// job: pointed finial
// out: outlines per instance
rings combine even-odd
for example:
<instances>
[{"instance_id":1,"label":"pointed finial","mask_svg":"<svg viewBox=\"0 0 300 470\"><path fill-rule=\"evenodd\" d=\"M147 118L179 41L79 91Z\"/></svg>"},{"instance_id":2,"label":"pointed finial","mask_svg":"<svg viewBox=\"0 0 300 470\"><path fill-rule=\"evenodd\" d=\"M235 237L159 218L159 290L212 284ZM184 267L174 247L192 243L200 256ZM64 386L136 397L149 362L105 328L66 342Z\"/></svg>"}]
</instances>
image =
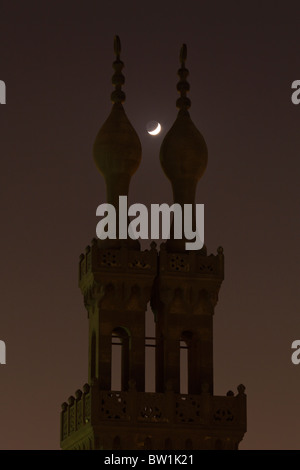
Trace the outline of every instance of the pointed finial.
<instances>
[{"instance_id":1,"label":"pointed finial","mask_svg":"<svg viewBox=\"0 0 300 470\"><path fill-rule=\"evenodd\" d=\"M186 44L183 44L180 51L180 62L182 67L186 66L185 65L185 63L187 56L187 48Z\"/></svg>"},{"instance_id":2,"label":"pointed finial","mask_svg":"<svg viewBox=\"0 0 300 470\"><path fill-rule=\"evenodd\" d=\"M188 113L188 109L189 109L191 105L191 101L186 95L190 88L189 84L186 80L190 72L185 68L185 64L187 56L187 48L186 44L183 44L180 51L180 59L181 67L178 71L178 75L180 79L177 85L177 89L180 94L180 98L177 99L176 104L177 110L178 108L180 113L180 111Z\"/></svg>"},{"instance_id":3,"label":"pointed finial","mask_svg":"<svg viewBox=\"0 0 300 470\"><path fill-rule=\"evenodd\" d=\"M125 82L125 78L122 72L123 66L124 68L124 63L120 60L121 44L119 36L116 35L114 38L114 50L116 59L113 63L113 67L115 72L112 78L112 83L115 87L115 89L111 95L111 101L116 104L124 103L125 99L125 94L122 90L122 86Z\"/></svg>"},{"instance_id":4,"label":"pointed finial","mask_svg":"<svg viewBox=\"0 0 300 470\"><path fill-rule=\"evenodd\" d=\"M116 35L114 38L114 50L116 57L119 61L120 58L121 46L121 44L119 36Z\"/></svg>"}]
</instances>

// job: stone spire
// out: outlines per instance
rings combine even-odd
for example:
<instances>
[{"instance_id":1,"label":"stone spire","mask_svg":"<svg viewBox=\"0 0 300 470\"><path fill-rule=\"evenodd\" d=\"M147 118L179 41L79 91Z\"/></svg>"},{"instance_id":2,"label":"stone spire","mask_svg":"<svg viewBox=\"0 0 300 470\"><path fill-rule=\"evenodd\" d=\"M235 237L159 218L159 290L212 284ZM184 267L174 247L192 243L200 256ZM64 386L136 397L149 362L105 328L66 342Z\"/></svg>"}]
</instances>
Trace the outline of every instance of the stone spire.
<instances>
[{"instance_id":1,"label":"stone spire","mask_svg":"<svg viewBox=\"0 0 300 470\"><path fill-rule=\"evenodd\" d=\"M180 58L181 68L177 71L180 79L176 87L181 96L177 99L176 106L179 111L176 119L173 125L166 135L162 143L160 151L160 161L164 172L172 184L174 203L178 203L183 207L184 204L194 204L197 183L205 171L207 164L207 147L204 138L194 124L190 117L188 109L190 108L191 102L187 95L189 88L189 84L187 78L189 73L185 66L187 54L187 49L184 43L180 52ZM185 251L185 240L175 240L172 238L173 226L171 229L171 237L166 244L168 251Z\"/></svg>"},{"instance_id":2,"label":"stone spire","mask_svg":"<svg viewBox=\"0 0 300 470\"><path fill-rule=\"evenodd\" d=\"M121 71L124 67L124 63L120 59L121 47L121 43L119 37L115 35L114 42L114 50L116 58L113 64L113 69L114 67L115 72L112 78L112 83L115 87L115 90L111 94L111 101L116 104L117 103L124 103L126 96L122 90L122 86L125 82L125 78Z\"/></svg>"},{"instance_id":3,"label":"stone spire","mask_svg":"<svg viewBox=\"0 0 300 470\"><path fill-rule=\"evenodd\" d=\"M121 45L119 37L115 35L114 42L114 49L116 58L113 64L114 72L112 82L115 88L111 95L111 100L113 104L111 112L107 119L100 129L96 137L93 149L93 154L95 163L99 171L103 176L106 183L107 203L112 204L116 208L118 221L118 212L119 196L128 196L129 187L131 178L140 164L142 151L139 137L127 117L122 104L125 100L125 94L122 89L125 81L122 71L124 64L120 59ZM120 243L114 240L106 241L105 245L109 244L117 247Z\"/></svg>"},{"instance_id":4,"label":"stone spire","mask_svg":"<svg viewBox=\"0 0 300 470\"><path fill-rule=\"evenodd\" d=\"M178 75L180 79L177 85L177 89L181 96L177 99L176 106L182 113L187 111L191 105L191 100L187 97L187 93L190 88L189 84L186 80L190 72L185 68L185 63L187 56L187 49L186 44L183 44L180 51L180 59L181 67L178 71Z\"/></svg>"}]
</instances>

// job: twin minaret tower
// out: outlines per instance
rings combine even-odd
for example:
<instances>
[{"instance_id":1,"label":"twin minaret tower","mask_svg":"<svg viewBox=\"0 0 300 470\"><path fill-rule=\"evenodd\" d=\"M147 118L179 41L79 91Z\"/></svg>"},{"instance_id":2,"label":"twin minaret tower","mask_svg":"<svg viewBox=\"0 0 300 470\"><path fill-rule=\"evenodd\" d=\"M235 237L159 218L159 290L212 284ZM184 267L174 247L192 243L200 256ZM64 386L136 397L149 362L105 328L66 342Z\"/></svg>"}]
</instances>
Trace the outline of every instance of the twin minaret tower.
<instances>
[{"instance_id":1,"label":"twin minaret tower","mask_svg":"<svg viewBox=\"0 0 300 470\"><path fill-rule=\"evenodd\" d=\"M224 274L223 248L219 247L216 255L207 255L205 245L200 251L185 251L185 240L170 238L157 249L152 241L150 250L141 251L139 240L125 239L93 240L80 257L79 268L79 285L83 294L89 321L89 365L88 382L62 405L61 418L61 449L118 449L131 450L237 449L246 429L246 403L245 386L239 385L236 396L231 390L225 396L215 396L213 389L213 315ZM94 160L106 183L107 201L118 210L119 196L128 196L130 180L140 164L142 151L139 138L124 111L125 95L122 88L125 81L122 71L124 65L120 58L121 47L119 38L115 37L115 54L111 113L99 131L94 144ZM164 138L160 151L161 166L172 185L174 203L195 205L196 186L207 166L207 148L203 137L190 118L186 62L187 50L184 44L181 49L178 89L180 95L177 101L178 115L173 125ZM146 348L150 339L146 335L145 315L150 302L155 322L155 337L150 338L151 345L155 350L155 392L145 391ZM187 390L183 393L181 388L182 376L187 376ZM184 349L187 371L182 371L182 353ZM113 365L116 344L119 356L118 365ZM121 384L113 390L113 382ZM115 375L119 375L119 380L115 381Z\"/></svg>"}]
</instances>

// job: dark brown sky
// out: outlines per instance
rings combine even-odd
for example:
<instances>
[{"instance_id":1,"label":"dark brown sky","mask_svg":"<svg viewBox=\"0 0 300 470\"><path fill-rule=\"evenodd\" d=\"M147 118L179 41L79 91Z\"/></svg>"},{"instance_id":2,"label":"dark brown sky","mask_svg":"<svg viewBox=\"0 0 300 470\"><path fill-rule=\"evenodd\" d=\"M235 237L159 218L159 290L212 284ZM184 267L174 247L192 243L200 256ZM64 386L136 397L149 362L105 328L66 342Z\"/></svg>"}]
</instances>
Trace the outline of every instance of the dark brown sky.
<instances>
[{"instance_id":1,"label":"dark brown sky","mask_svg":"<svg viewBox=\"0 0 300 470\"><path fill-rule=\"evenodd\" d=\"M95 235L97 206L104 201L104 183L92 161L92 145L98 129L109 113L113 54L113 35L121 36L126 82L126 113L139 134L143 148L143 161L131 184L130 202L171 202L171 187L161 171L158 158L160 142L176 116L178 54L182 41L187 44L192 119L205 137L209 152L208 168L198 187L197 202L205 204L205 239L209 252L215 252L219 245L224 246L226 274L215 315L214 351L215 393L224 394L243 382L248 395L248 430L241 449L299 449L300 391L300 367L291 364L291 342L300 337L299 245L300 107L291 103L291 83L300 77L300 5L298 1L242 1L211 2L186 0L176 7L174 1L25 1L0 1L0 78L7 84L7 105L0 107L0 189L1 223L0 239L1 259L0 338L7 344L7 366L0 366L1 401L0 449L55 449L59 447L59 405L87 381L87 317L77 283L77 258ZM163 131L158 138L146 135L146 123L154 119L162 123Z\"/></svg>"}]
</instances>

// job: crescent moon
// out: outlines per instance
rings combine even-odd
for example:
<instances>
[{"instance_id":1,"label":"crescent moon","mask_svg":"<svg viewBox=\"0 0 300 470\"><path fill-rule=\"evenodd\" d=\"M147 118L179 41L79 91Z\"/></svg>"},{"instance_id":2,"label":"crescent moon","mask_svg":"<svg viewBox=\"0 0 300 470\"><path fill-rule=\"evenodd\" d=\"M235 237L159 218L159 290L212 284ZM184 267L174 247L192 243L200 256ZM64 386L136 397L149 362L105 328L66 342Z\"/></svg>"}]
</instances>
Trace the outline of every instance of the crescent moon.
<instances>
[{"instance_id":1,"label":"crescent moon","mask_svg":"<svg viewBox=\"0 0 300 470\"><path fill-rule=\"evenodd\" d=\"M148 131L149 134L151 135L155 135L159 134L160 130L161 132L161 127L160 123L157 123L157 127L152 131Z\"/></svg>"}]
</instances>

